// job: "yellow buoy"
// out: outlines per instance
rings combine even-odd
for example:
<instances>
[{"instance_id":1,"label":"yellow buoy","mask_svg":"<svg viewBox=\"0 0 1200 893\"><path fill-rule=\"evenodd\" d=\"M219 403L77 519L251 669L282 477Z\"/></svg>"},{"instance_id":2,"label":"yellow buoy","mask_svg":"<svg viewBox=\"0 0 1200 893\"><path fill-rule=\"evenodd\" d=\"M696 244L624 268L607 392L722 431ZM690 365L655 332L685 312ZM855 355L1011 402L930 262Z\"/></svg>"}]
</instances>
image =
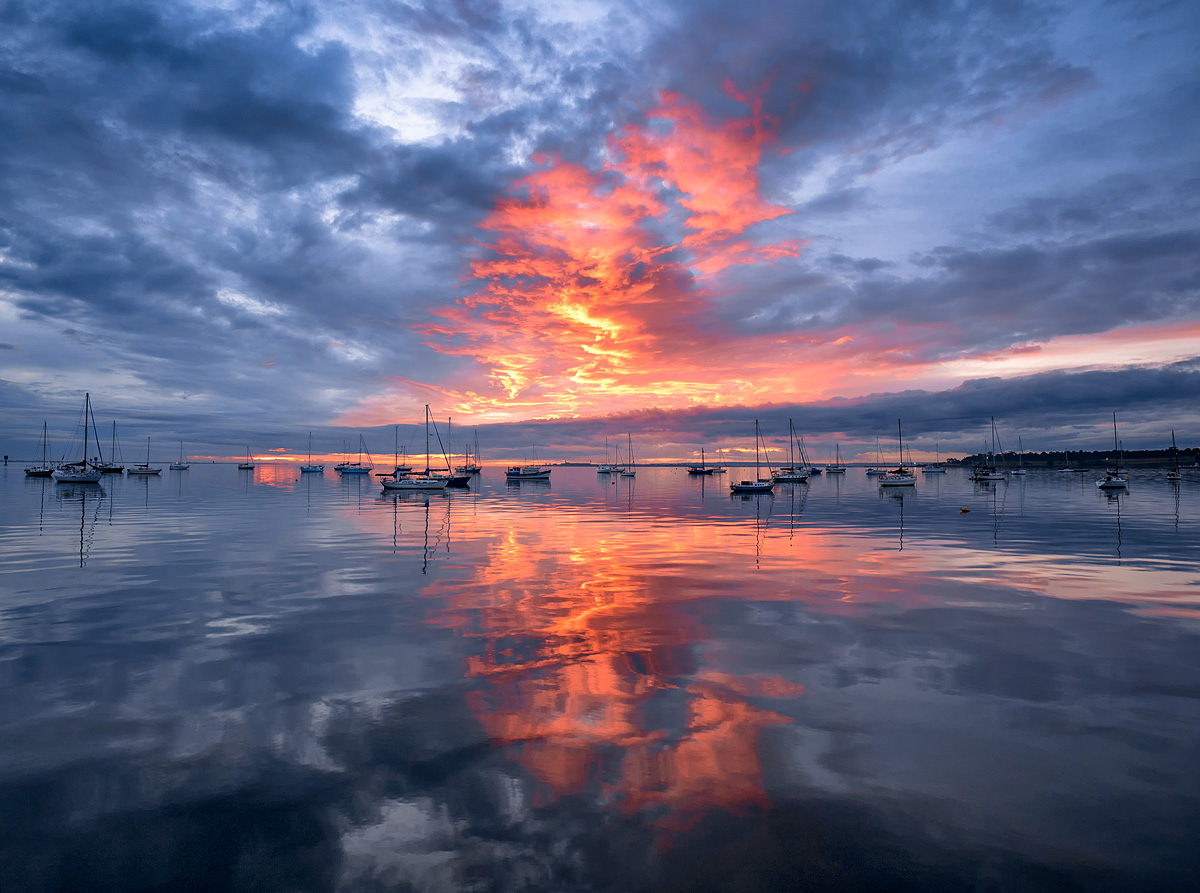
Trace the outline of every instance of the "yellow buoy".
<instances>
[{"instance_id":1,"label":"yellow buoy","mask_svg":"<svg viewBox=\"0 0 1200 893\"><path fill-rule=\"evenodd\" d=\"M964 507L962 508L961 509L961 513L965 514L970 512L969 508Z\"/></svg>"}]
</instances>

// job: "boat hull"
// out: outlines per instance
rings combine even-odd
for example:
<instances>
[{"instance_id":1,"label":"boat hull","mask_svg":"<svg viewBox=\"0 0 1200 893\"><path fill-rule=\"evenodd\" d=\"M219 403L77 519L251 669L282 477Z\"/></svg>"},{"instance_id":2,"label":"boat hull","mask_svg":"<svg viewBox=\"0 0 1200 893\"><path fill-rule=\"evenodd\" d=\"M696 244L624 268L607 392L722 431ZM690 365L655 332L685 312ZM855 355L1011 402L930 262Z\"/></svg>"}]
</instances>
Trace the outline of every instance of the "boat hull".
<instances>
[{"instance_id":1,"label":"boat hull","mask_svg":"<svg viewBox=\"0 0 1200 893\"><path fill-rule=\"evenodd\" d=\"M757 493L772 492L774 483L769 481L765 482L761 481L742 481L730 483L730 488L732 492L745 493Z\"/></svg>"},{"instance_id":2,"label":"boat hull","mask_svg":"<svg viewBox=\"0 0 1200 893\"><path fill-rule=\"evenodd\" d=\"M506 480L548 480L551 473L551 469L511 468L506 471Z\"/></svg>"},{"instance_id":3,"label":"boat hull","mask_svg":"<svg viewBox=\"0 0 1200 893\"><path fill-rule=\"evenodd\" d=\"M98 471L71 471L58 469L52 472L52 476L55 481L61 483L71 483L78 484L99 483L101 478L101 473Z\"/></svg>"},{"instance_id":4,"label":"boat hull","mask_svg":"<svg viewBox=\"0 0 1200 893\"><path fill-rule=\"evenodd\" d=\"M446 489L448 483L447 479L433 478L402 478L395 480L385 479L381 481L382 487L388 491L412 492L421 491L438 491Z\"/></svg>"}]
</instances>

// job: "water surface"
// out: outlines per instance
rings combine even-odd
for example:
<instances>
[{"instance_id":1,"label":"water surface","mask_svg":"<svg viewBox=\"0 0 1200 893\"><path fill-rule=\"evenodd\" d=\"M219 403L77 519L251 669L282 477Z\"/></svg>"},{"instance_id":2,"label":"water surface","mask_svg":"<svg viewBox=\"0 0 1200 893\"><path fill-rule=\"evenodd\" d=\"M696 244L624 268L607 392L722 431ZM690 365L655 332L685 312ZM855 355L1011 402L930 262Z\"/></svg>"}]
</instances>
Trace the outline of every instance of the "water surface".
<instances>
[{"instance_id":1,"label":"water surface","mask_svg":"<svg viewBox=\"0 0 1200 893\"><path fill-rule=\"evenodd\" d=\"M1090 476L1034 472L1005 484L973 485L961 470L920 480L914 493L882 493L861 471L778 487L774 496L730 496L725 478L690 478L680 469L640 469L634 480L557 467L549 483L508 484L490 468L466 492L384 495L373 479L199 465L157 478L107 478L101 487L71 487L0 471L0 887L24 890L370 890L1191 889L1200 868L1200 471L1176 487L1160 472L1136 472L1128 495L1099 494Z\"/></svg>"}]
</instances>

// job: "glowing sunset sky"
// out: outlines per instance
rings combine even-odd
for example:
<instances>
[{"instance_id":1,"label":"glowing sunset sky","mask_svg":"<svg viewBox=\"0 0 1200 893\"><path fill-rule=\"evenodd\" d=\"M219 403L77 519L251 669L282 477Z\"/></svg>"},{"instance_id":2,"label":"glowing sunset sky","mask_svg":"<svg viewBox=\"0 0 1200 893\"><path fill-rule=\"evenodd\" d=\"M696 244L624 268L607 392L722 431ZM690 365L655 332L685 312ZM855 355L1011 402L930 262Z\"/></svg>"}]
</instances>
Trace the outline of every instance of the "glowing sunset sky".
<instances>
[{"instance_id":1,"label":"glowing sunset sky","mask_svg":"<svg viewBox=\"0 0 1200 893\"><path fill-rule=\"evenodd\" d=\"M326 452L361 430L390 452L390 425L419 422L424 404L480 430L494 457L536 443L548 457L595 458L603 436L635 432L646 458L691 456L696 448L744 439L758 415L782 435L793 416L811 442L869 447L903 415L918 449L975 450L992 414L1033 448L1104 447L1104 421L1117 411L1128 447L1200 440L1200 68L1193 45L1200 14L1196 3L1014 3L518 2L430 0L292 3L25 0L0 7L0 450L28 456L45 418L63 440L88 389L102 423L117 417L129 439L186 440L197 455L303 447L309 428Z\"/></svg>"}]
</instances>

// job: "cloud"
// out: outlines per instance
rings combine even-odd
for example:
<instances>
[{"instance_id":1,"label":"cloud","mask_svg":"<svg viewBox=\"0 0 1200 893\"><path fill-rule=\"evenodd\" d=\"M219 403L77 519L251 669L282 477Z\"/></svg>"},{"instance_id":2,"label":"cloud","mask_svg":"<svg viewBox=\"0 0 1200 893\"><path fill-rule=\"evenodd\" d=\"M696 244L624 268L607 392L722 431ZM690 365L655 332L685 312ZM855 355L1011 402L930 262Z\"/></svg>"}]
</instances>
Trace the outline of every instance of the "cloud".
<instances>
[{"instance_id":1,"label":"cloud","mask_svg":"<svg viewBox=\"0 0 1200 893\"><path fill-rule=\"evenodd\" d=\"M0 9L0 312L9 344L0 373L37 400L67 411L77 390L96 382L160 405L228 415L229 428L271 420L379 422L429 396L476 421L673 406L814 401L912 387L943 390L1015 351L1059 356L1061 339L1131 327L1186 326L1196 315L1197 168L1186 152L1200 102L1181 41L1194 14L1184 7L1091 9L1097 31L1084 41L1076 13L1033 1L984 8L946 3L729 5L710 2L559 7L540 3L164 4L134 1L11 3ZM573 228L574 243L512 222L542 201L545 221ZM515 278L502 262L523 239L525 273ZM584 211L606 221L588 235ZM1129 362L1169 362L1151 351Z\"/></svg>"}]
</instances>

